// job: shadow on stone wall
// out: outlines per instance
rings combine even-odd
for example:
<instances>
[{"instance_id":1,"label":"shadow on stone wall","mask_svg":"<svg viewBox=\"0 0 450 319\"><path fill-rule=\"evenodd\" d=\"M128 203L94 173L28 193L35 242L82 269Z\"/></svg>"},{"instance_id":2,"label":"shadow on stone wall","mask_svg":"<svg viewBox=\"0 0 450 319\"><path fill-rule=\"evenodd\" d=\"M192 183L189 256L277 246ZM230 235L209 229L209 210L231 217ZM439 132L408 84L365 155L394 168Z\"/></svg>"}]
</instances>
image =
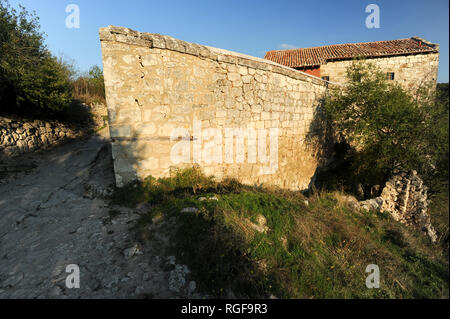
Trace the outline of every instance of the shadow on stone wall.
<instances>
[{"instance_id":1,"label":"shadow on stone wall","mask_svg":"<svg viewBox=\"0 0 450 319\"><path fill-rule=\"evenodd\" d=\"M339 155L340 142L325 111L324 104L324 99L318 99L317 106L305 137L305 143L308 148L313 150L318 161L318 165L314 173L308 188L311 189L315 184L317 176L326 171ZM119 175L119 180L124 180L123 184L118 181L118 187L122 187L130 181L148 177L138 175L139 167L143 154L148 154L148 147L149 143L157 143L166 142L170 143L170 137L144 137L133 132L131 136L127 137L120 137L112 138L112 143L114 144L113 151L116 179ZM171 166L164 162L166 171L170 169L192 167L196 164L179 164ZM181 139L173 142L174 143L181 141ZM157 154L155 157L161 156Z\"/></svg>"},{"instance_id":2,"label":"shadow on stone wall","mask_svg":"<svg viewBox=\"0 0 450 319\"><path fill-rule=\"evenodd\" d=\"M316 157L318 160L318 164L309 186L309 190L315 187L317 176L325 171L326 169L335 159L336 152L334 152L339 141L331 124L331 121L326 113L324 104L326 99L321 98L315 111L313 119L310 124L306 137L306 144L310 147L316 150Z\"/></svg>"}]
</instances>

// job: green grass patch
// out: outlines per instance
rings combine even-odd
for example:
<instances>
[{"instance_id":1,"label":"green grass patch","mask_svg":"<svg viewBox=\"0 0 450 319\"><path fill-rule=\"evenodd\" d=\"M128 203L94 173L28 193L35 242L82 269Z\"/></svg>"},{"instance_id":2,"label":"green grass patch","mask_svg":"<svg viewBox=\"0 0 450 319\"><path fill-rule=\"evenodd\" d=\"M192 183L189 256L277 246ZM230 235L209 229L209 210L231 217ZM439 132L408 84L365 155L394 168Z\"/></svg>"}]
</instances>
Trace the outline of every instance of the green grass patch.
<instances>
[{"instance_id":1,"label":"green grass patch","mask_svg":"<svg viewBox=\"0 0 450 319\"><path fill-rule=\"evenodd\" d=\"M152 223L155 216L176 218L178 226L173 235L178 260L188 265L201 290L219 297L225 297L230 289L237 297L266 298L273 294L279 298L448 298L448 258L442 243L432 244L423 234L415 232L396 222L387 214L357 211L341 198L346 195L339 192L314 192L307 198L298 192L240 185L235 179L218 183L195 168L181 171L174 171L169 178L159 179L149 178L116 191L112 202L133 206L144 201L150 202L153 208L141 218L137 231L143 240L149 240L145 233L146 226ZM369 289L365 287L366 267L370 264L378 264L381 275L381 285L379 289ZM182 208L194 207L199 210L194 213L181 213ZM443 226L440 231L449 230ZM216 200L207 199L214 196Z\"/></svg>"}]
</instances>

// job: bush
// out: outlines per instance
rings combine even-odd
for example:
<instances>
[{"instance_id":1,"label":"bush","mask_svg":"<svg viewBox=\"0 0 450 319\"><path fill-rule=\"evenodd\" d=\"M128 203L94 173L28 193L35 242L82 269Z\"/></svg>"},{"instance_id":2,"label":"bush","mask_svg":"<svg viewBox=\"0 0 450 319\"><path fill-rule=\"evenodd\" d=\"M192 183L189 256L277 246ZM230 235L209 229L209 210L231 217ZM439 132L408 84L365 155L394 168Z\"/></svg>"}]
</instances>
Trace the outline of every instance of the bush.
<instances>
[{"instance_id":1,"label":"bush","mask_svg":"<svg viewBox=\"0 0 450 319\"><path fill-rule=\"evenodd\" d=\"M353 175L354 181L371 185L384 183L388 176L397 168L416 170L425 177L443 174L445 169L441 163L446 157L448 166L448 98L447 102L447 120L442 116L445 111L445 107L436 101L433 88L423 87L413 94L402 89L399 84L387 80L384 73L371 64L364 61L355 61L347 70L348 82L346 86L332 89L325 100L325 109L335 128L352 147L353 151L346 154L346 160L350 163L349 168Z\"/></svg>"}]
</instances>

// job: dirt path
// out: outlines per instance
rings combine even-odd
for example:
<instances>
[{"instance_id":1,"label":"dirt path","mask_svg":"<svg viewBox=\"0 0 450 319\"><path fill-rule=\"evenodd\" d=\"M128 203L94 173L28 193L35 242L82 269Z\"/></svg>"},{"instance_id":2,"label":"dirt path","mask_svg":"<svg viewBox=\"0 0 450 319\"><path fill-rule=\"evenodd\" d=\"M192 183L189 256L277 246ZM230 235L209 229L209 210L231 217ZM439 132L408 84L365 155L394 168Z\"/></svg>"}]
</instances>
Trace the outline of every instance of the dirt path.
<instances>
[{"instance_id":1,"label":"dirt path","mask_svg":"<svg viewBox=\"0 0 450 319\"><path fill-rule=\"evenodd\" d=\"M114 181L109 141L107 136L95 136L89 139L70 143L41 154L37 154L22 160L32 163L35 168L0 183L0 298L156 298L201 297L195 293L195 283L188 280L185 266L175 264L174 257L166 256L168 226L159 225L151 244L143 247L134 241L131 229L145 208L135 209L112 207L104 196ZM66 267L71 264L79 265L80 272L80 289L70 289L66 287Z\"/></svg>"}]
</instances>

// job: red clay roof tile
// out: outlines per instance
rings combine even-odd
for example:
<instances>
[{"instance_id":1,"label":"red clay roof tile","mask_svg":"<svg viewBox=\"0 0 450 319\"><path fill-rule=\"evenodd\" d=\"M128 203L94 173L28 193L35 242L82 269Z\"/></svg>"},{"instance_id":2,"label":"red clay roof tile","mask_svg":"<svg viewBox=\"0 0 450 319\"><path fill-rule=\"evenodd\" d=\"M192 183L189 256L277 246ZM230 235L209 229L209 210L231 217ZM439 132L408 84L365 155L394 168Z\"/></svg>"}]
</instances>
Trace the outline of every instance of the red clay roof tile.
<instances>
[{"instance_id":1,"label":"red clay roof tile","mask_svg":"<svg viewBox=\"0 0 450 319\"><path fill-rule=\"evenodd\" d=\"M361 43L339 44L317 47L270 51L266 53L265 58L274 62L290 67L301 67L319 65L324 64L330 60L350 59L360 57L377 57L423 53L438 52L438 45L433 44L417 37L395 40Z\"/></svg>"}]
</instances>

